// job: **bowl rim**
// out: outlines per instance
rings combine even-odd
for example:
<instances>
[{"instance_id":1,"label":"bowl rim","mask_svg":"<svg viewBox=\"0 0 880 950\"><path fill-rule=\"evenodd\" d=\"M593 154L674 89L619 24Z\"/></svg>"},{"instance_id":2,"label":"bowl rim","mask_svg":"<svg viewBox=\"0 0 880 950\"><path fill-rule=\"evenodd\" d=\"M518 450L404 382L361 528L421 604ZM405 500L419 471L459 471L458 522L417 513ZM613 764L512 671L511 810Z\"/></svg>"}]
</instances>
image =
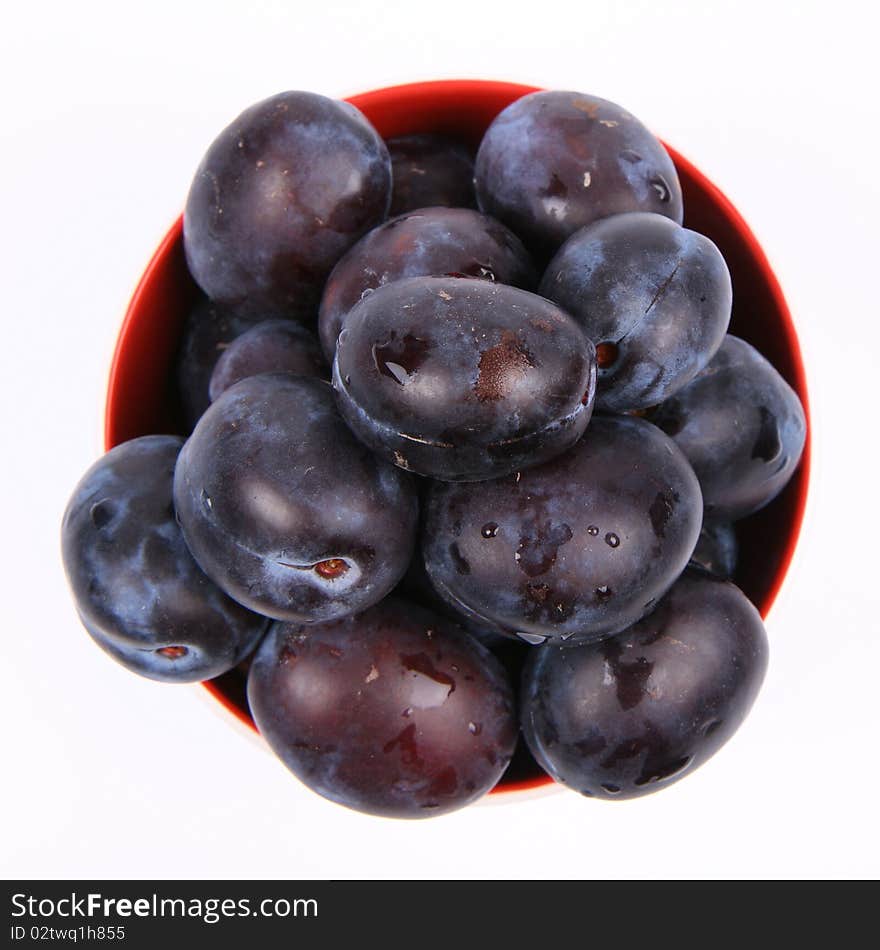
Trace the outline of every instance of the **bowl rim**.
<instances>
[{"instance_id":1,"label":"bowl rim","mask_svg":"<svg viewBox=\"0 0 880 950\"><path fill-rule=\"evenodd\" d=\"M798 470L801 487L792 510L790 528L773 583L760 607L761 616L766 619L787 577L801 535L810 490L812 431L806 372L801 348L787 301L767 256L747 222L722 190L676 149L661 139L677 170L683 169L708 197L744 243L755 267L761 272L779 318L779 328L791 360L792 384L802 403L806 422L806 438ZM121 413L124 394L122 380L129 338L156 273L183 237L183 214L174 221L152 255L131 296L117 337L109 370L104 417L104 450L108 450L119 443L117 420ZM451 100L494 95L512 101L534 92L542 91L542 87L511 82L480 79L442 79L397 84L349 96L344 100L360 109L372 109L399 105L401 97L414 101L439 94ZM240 722L256 733L254 722L223 691L213 680L198 684ZM546 775L496 785L489 794L494 795L533 791L553 784L553 779Z\"/></svg>"}]
</instances>

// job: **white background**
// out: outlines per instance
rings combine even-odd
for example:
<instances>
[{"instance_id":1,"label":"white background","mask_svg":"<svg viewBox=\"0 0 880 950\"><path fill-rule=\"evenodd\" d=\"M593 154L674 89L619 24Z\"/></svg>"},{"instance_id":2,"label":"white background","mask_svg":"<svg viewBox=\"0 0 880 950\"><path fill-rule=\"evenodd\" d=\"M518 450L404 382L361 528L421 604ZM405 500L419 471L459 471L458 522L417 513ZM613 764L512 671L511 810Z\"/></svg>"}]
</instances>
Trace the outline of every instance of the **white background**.
<instances>
[{"instance_id":1,"label":"white background","mask_svg":"<svg viewBox=\"0 0 880 950\"><path fill-rule=\"evenodd\" d=\"M578 877L876 876L880 870L878 823L880 668L877 483L880 163L876 15L867 1L825 3L550 0L519 6L501 0L367 3L151 2L30 3L5 16L0 52L0 198L2 449L0 499L2 543L0 874L5 877ZM744 728L716 758L688 779L655 796L628 803L594 803L567 792L472 807L447 817L418 823L371 819L328 804L301 787L260 743L230 725L197 687L168 687L135 678L108 660L78 625L61 571L58 538L62 510L75 483L98 454L105 385L114 340L130 293L155 246L181 208L193 170L206 145L243 107L276 91L301 87L337 97L397 82L460 77L504 79L594 93L622 103L686 155L731 197L764 245L789 300L802 342L811 386L815 464L807 522L791 574L768 620L773 659L765 688Z\"/></svg>"}]
</instances>

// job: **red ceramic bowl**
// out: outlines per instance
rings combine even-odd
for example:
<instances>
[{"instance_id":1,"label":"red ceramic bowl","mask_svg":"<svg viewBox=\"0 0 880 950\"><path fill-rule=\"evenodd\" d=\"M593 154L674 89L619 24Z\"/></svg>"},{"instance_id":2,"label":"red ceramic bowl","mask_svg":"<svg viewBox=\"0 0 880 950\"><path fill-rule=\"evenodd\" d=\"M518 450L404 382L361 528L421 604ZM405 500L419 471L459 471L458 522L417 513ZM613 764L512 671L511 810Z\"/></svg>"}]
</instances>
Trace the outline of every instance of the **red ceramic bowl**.
<instances>
[{"instance_id":1,"label":"red ceramic bowl","mask_svg":"<svg viewBox=\"0 0 880 950\"><path fill-rule=\"evenodd\" d=\"M182 222L179 218L156 251L132 296L117 342L110 373L105 420L105 448L144 434L181 431L173 389L173 364L183 320L200 294L186 268L182 242ZM749 341L771 361L808 407L805 377L797 336L782 291L755 236L728 199L687 160L667 146L678 172L683 190L686 226L709 236L720 248L730 268L735 291L731 332ZM385 138L424 131L447 133L476 146L493 117L514 100L536 89L522 85L484 81L442 81L391 87L356 96L349 100L363 112ZM810 457L809 437L799 469L785 490L770 506L739 524L740 566L735 580L765 617L785 577L799 535L806 499ZM203 685L236 718L253 727L247 706L244 674L235 670ZM496 792L535 788L551 781L521 749Z\"/></svg>"}]
</instances>

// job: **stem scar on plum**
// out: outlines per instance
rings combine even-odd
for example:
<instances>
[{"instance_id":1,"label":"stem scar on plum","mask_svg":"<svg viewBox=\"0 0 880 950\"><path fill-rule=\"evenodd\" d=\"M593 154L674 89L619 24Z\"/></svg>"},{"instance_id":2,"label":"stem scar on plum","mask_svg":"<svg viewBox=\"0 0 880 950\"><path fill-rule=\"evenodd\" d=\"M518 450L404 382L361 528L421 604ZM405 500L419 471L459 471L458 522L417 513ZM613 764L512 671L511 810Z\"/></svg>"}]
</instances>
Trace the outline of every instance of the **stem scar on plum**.
<instances>
[{"instance_id":1,"label":"stem scar on plum","mask_svg":"<svg viewBox=\"0 0 880 950\"><path fill-rule=\"evenodd\" d=\"M331 558L318 562L314 567L315 572L324 579L332 580L342 576L349 570L349 565L344 559L338 558Z\"/></svg>"},{"instance_id":2,"label":"stem scar on plum","mask_svg":"<svg viewBox=\"0 0 880 950\"><path fill-rule=\"evenodd\" d=\"M596 345L596 355L597 365L599 369L608 369L617 361L619 353L618 345L612 341L603 341Z\"/></svg>"},{"instance_id":3,"label":"stem scar on plum","mask_svg":"<svg viewBox=\"0 0 880 950\"><path fill-rule=\"evenodd\" d=\"M109 499L104 499L92 505L90 512L90 517L94 526L99 530L106 526L113 518L115 514L114 506Z\"/></svg>"}]
</instances>

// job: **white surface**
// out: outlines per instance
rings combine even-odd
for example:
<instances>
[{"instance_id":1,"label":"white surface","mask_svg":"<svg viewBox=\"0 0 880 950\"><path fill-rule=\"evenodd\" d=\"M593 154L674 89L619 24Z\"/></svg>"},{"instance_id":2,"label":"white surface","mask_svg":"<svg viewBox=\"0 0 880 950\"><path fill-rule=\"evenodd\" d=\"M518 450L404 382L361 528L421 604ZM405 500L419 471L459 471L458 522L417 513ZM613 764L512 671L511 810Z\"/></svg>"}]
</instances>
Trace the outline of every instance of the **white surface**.
<instances>
[{"instance_id":1,"label":"white surface","mask_svg":"<svg viewBox=\"0 0 880 950\"><path fill-rule=\"evenodd\" d=\"M4 20L0 66L4 103L0 134L3 439L2 483L3 683L0 692L4 776L0 789L0 875L7 877L531 877L876 876L880 870L877 814L880 648L877 491L878 215L877 15L866 1L822 3L543 2L537 5L449 0L440 6L390 0L384 3L56 3L18 5ZM196 688L165 687L133 677L107 659L80 629L61 572L58 538L61 513L74 484L100 451L100 424L110 355L126 302L151 252L180 209L195 165L211 138L247 104L289 87L340 96L401 81L462 76L513 80L592 92L624 104L685 154L729 195L762 241L790 302L802 341L811 387L815 462L808 518L792 572L768 621L773 660L764 691L744 728L718 756L691 777L660 794L630 803L595 803L568 792L468 810L420 824L366 818L327 803L303 789L269 753L224 723Z\"/></svg>"}]
</instances>

